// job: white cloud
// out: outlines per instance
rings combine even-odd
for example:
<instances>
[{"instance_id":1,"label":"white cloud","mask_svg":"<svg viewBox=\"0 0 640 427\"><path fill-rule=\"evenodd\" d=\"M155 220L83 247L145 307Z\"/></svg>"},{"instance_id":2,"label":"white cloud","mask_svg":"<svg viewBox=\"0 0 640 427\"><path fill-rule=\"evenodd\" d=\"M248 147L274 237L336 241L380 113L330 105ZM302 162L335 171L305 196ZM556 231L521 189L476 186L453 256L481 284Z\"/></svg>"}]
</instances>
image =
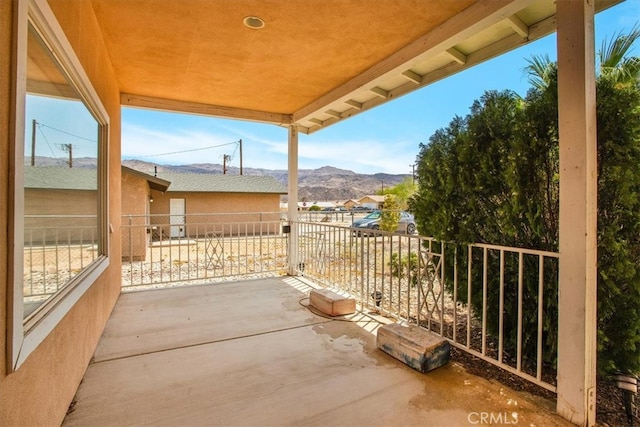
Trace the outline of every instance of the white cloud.
<instances>
[{"instance_id":1,"label":"white cloud","mask_svg":"<svg viewBox=\"0 0 640 427\"><path fill-rule=\"evenodd\" d=\"M202 131L177 129L170 132L156 130L127 123L123 123L122 134L122 158L133 158L168 164L190 163L197 162L202 163L207 162L220 163L223 155L233 150L232 139L226 136ZM220 147L188 152L186 151L215 146ZM157 154L174 153L184 151L184 153L161 155Z\"/></svg>"},{"instance_id":2,"label":"white cloud","mask_svg":"<svg viewBox=\"0 0 640 427\"><path fill-rule=\"evenodd\" d=\"M312 141L301 140L299 150L300 164L302 169L306 163L311 168L329 165L362 173L375 173L379 172L399 174L409 173L410 165L415 160L414 143L400 140L387 140L383 141L370 139L364 140L347 139L343 140L324 140L316 139Z\"/></svg>"},{"instance_id":3,"label":"white cloud","mask_svg":"<svg viewBox=\"0 0 640 427\"><path fill-rule=\"evenodd\" d=\"M221 163L223 154L236 154L230 165L239 167L239 154L236 147L231 145L195 151L186 151L232 143L243 138L243 163L245 167L276 169L286 169L288 146L286 129L273 127L262 132L254 132L250 129L244 129L240 126L218 126L213 130L176 129L169 131L161 131L123 122L122 158L134 158L162 164ZM346 139L325 139L316 135L300 135L299 144L299 169L311 169L329 165L362 173L410 173L410 164L414 161L416 148L414 142ZM170 155L154 156L154 154L175 153Z\"/></svg>"}]
</instances>

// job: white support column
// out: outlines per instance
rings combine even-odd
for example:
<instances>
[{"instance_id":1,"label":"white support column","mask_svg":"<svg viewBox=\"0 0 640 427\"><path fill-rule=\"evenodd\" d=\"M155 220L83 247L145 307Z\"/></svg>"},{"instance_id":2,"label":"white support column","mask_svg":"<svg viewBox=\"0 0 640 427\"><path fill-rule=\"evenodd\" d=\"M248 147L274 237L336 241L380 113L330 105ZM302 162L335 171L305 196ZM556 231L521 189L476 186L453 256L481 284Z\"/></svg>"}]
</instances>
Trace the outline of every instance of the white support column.
<instances>
[{"instance_id":1,"label":"white support column","mask_svg":"<svg viewBox=\"0 0 640 427\"><path fill-rule=\"evenodd\" d=\"M298 200L298 126L294 124L289 126L288 137L288 218L290 226L288 253L288 275L297 275L298 255L298 232L297 225L291 222L298 220L298 208L297 204Z\"/></svg>"},{"instance_id":2,"label":"white support column","mask_svg":"<svg viewBox=\"0 0 640 427\"><path fill-rule=\"evenodd\" d=\"M593 0L557 0L557 31L560 161L559 288L559 320L557 410L560 415L578 425L592 427L595 423L597 296L597 156L594 47L594 13Z\"/></svg>"}]
</instances>

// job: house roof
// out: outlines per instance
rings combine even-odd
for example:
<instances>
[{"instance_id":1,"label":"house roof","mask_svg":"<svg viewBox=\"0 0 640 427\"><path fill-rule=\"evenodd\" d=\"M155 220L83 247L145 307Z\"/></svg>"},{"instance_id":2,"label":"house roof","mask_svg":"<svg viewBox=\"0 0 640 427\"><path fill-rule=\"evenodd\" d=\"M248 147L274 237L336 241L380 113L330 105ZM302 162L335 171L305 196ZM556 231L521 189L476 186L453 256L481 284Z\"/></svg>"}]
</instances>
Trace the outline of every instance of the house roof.
<instances>
[{"instance_id":1,"label":"house roof","mask_svg":"<svg viewBox=\"0 0 640 427\"><path fill-rule=\"evenodd\" d=\"M77 19L74 3L92 9L118 83L123 105L242 119L283 125L296 124L302 133L310 133L408 93L556 31L556 0L459 0L451 1L399 0L217 0L213 1L191 0L90 0L86 3L49 0L54 13L66 20ZM260 29L252 29L243 24L246 17L260 17L265 25ZM611 6L621 0L595 0L596 11Z\"/></svg>"},{"instance_id":2,"label":"house roof","mask_svg":"<svg viewBox=\"0 0 640 427\"><path fill-rule=\"evenodd\" d=\"M163 172L161 177L165 180L172 182L167 192L204 192L227 193L262 193L283 194L287 194L287 189L274 178L270 176L233 175L211 174L199 174L193 173L187 174Z\"/></svg>"},{"instance_id":3,"label":"house roof","mask_svg":"<svg viewBox=\"0 0 640 427\"><path fill-rule=\"evenodd\" d=\"M157 177L158 176L152 176L147 174L125 166L121 166L122 173L128 173L140 177L144 179L148 182L150 188L163 192L167 191L168 188L171 184L171 182Z\"/></svg>"},{"instance_id":4,"label":"house roof","mask_svg":"<svg viewBox=\"0 0 640 427\"><path fill-rule=\"evenodd\" d=\"M375 202L381 203L385 201L385 196L383 195L367 195L363 197L357 202L362 203L363 201L370 200L371 200Z\"/></svg>"},{"instance_id":5,"label":"house roof","mask_svg":"<svg viewBox=\"0 0 640 427\"><path fill-rule=\"evenodd\" d=\"M93 168L76 168L54 167L35 167L25 166L24 171L24 187L33 189L66 190L97 190L97 169Z\"/></svg>"}]
</instances>

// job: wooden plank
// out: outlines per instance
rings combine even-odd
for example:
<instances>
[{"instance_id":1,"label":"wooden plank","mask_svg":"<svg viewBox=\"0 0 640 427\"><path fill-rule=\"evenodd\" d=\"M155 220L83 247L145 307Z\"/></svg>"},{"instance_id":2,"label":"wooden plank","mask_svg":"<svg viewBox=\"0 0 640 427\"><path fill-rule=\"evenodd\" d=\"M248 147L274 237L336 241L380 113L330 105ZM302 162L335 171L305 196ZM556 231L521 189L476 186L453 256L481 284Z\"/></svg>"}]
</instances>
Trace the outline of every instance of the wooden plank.
<instances>
[{"instance_id":1,"label":"wooden plank","mask_svg":"<svg viewBox=\"0 0 640 427\"><path fill-rule=\"evenodd\" d=\"M407 70L402 73L403 76L417 84L420 84L422 81L422 76L410 70Z\"/></svg>"},{"instance_id":2,"label":"wooden plank","mask_svg":"<svg viewBox=\"0 0 640 427\"><path fill-rule=\"evenodd\" d=\"M524 45L534 40L545 36L555 31L556 21L555 15L529 27L529 39L523 38L515 33L473 53L466 56L466 61L464 64L454 61L445 66L421 76L421 83L417 85L412 82L408 82L389 91L386 99L376 96L369 100L362 103L350 100L345 103L355 107L342 113L343 119L348 118L382 104L392 99L399 97L440 80L478 64L495 57L499 53L508 51ZM323 127L315 127L304 133L312 133L319 130ZM324 122L325 127L333 123Z\"/></svg>"},{"instance_id":3,"label":"wooden plank","mask_svg":"<svg viewBox=\"0 0 640 427\"><path fill-rule=\"evenodd\" d=\"M351 106L354 108L359 110L362 109L362 103L350 99L345 101L346 104Z\"/></svg>"},{"instance_id":4,"label":"wooden plank","mask_svg":"<svg viewBox=\"0 0 640 427\"><path fill-rule=\"evenodd\" d=\"M374 87L369 90L381 98L386 99L388 96L388 91L378 87Z\"/></svg>"},{"instance_id":5,"label":"wooden plank","mask_svg":"<svg viewBox=\"0 0 640 427\"><path fill-rule=\"evenodd\" d=\"M446 53L450 55L454 61L460 64L465 64L467 61L467 56L460 51L454 47L451 48L446 50Z\"/></svg>"},{"instance_id":6,"label":"wooden plank","mask_svg":"<svg viewBox=\"0 0 640 427\"><path fill-rule=\"evenodd\" d=\"M343 118L341 113L336 111L332 109L328 109L330 110L325 111L325 113L339 119Z\"/></svg>"},{"instance_id":7,"label":"wooden plank","mask_svg":"<svg viewBox=\"0 0 640 427\"><path fill-rule=\"evenodd\" d=\"M377 339L376 343L377 347L386 353L420 372L425 373L440 367L446 365L450 359L450 345L448 341L432 332L415 325L404 326L399 324L388 324L380 327L377 331Z\"/></svg>"},{"instance_id":8,"label":"wooden plank","mask_svg":"<svg viewBox=\"0 0 640 427\"><path fill-rule=\"evenodd\" d=\"M243 109L215 105L159 98L132 94L123 93L121 96L121 104L125 106L137 107L164 111L177 112L181 112L216 117L231 118L280 125L284 126L292 123L290 115L285 114Z\"/></svg>"},{"instance_id":9,"label":"wooden plank","mask_svg":"<svg viewBox=\"0 0 640 427\"><path fill-rule=\"evenodd\" d=\"M338 101L344 102L351 98L353 93L364 87L376 86L392 76L401 74L413 64L422 61L427 57L436 55L479 32L511 16L531 4L534 0L515 0L507 2L498 1L484 2L478 2L427 34L411 43L372 67L292 114L294 122L301 122L316 114L317 110L324 110L332 103Z\"/></svg>"},{"instance_id":10,"label":"wooden plank","mask_svg":"<svg viewBox=\"0 0 640 427\"><path fill-rule=\"evenodd\" d=\"M355 313L356 309L355 298L346 297L327 289L314 289L310 291L309 304L313 307L330 316L340 316Z\"/></svg>"},{"instance_id":11,"label":"wooden plank","mask_svg":"<svg viewBox=\"0 0 640 427\"><path fill-rule=\"evenodd\" d=\"M508 16L507 21L514 31L520 35L522 37L528 37L529 33L529 29L527 25L520 19L515 15L513 15L509 17Z\"/></svg>"}]
</instances>

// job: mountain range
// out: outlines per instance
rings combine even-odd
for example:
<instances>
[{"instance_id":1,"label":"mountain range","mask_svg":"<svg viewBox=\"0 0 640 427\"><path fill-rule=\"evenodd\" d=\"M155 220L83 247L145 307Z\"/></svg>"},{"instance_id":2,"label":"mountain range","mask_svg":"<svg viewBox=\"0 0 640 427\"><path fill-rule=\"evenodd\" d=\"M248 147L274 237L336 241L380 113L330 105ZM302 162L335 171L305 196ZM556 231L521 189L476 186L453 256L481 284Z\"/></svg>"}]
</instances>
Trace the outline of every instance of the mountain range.
<instances>
[{"instance_id":1,"label":"mountain range","mask_svg":"<svg viewBox=\"0 0 640 427\"><path fill-rule=\"evenodd\" d=\"M298 181L299 201L331 201L353 199L358 199L366 195L375 194L382 189L394 186L411 177L411 174L388 174L384 173L368 174L360 174L352 171L329 166L325 166L317 169L299 169L298 174ZM138 160L123 160L122 164L133 169L152 175L156 174L161 178L163 172L223 174L223 165L210 163L179 165L159 165ZM286 187L288 180L288 170L277 170L243 167L243 174L257 176L271 176ZM227 167L227 174L234 175L240 175L239 167Z\"/></svg>"},{"instance_id":2,"label":"mountain range","mask_svg":"<svg viewBox=\"0 0 640 427\"><path fill-rule=\"evenodd\" d=\"M384 173L362 174L351 171L330 166L326 166L316 169L299 169L298 174L299 201L332 201L362 198L366 195L376 194L380 190L394 186L411 177L411 174L388 174ZM223 174L223 168L221 164L204 163L181 165L168 165L158 164L137 160L122 160L122 165L153 176L156 175L162 179L162 172ZM286 187L288 180L288 170L275 170L259 168L250 168L244 167L243 175L264 176L271 176ZM68 166L67 162L55 158L38 156L34 159L37 166ZM80 157L73 159L73 168L92 168L96 166L96 158ZM239 167L227 167L227 174L234 175L240 175Z\"/></svg>"}]
</instances>

